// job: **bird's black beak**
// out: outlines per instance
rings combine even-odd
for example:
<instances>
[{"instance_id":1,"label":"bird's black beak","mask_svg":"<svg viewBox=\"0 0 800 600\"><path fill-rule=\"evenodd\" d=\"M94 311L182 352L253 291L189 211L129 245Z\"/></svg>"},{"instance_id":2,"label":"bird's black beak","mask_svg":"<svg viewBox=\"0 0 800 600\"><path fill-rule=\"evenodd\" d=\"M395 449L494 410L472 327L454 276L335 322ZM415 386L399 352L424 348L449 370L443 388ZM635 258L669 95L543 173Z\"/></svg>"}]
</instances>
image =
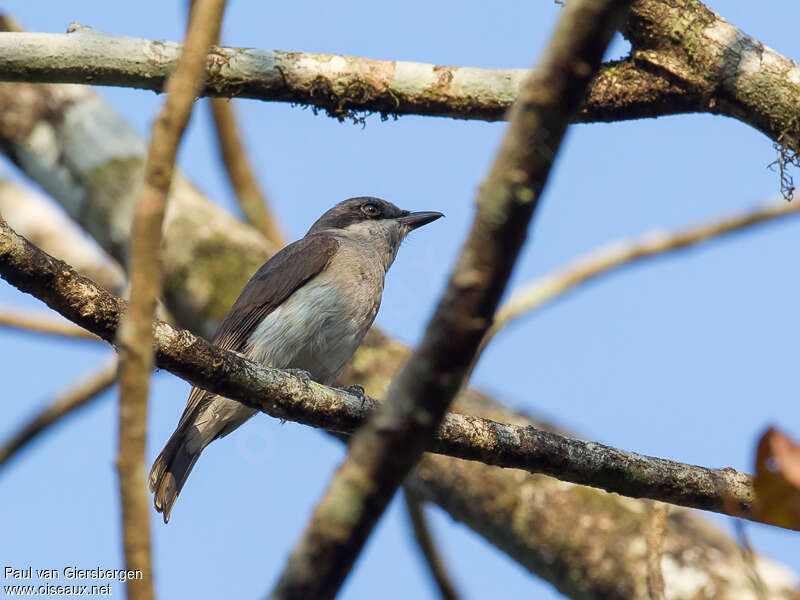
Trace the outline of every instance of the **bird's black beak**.
<instances>
[{"instance_id":1,"label":"bird's black beak","mask_svg":"<svg viewBox=\"0 0 800 600\"><path fill-rule=\"evenodd\" d=\"M422 211L418 212L412 212L397 219L399 223L405 225L409 230L413 230L417 228L432 222L444 216L443 213L432 211Z\"/></svg>"}]
</instances>

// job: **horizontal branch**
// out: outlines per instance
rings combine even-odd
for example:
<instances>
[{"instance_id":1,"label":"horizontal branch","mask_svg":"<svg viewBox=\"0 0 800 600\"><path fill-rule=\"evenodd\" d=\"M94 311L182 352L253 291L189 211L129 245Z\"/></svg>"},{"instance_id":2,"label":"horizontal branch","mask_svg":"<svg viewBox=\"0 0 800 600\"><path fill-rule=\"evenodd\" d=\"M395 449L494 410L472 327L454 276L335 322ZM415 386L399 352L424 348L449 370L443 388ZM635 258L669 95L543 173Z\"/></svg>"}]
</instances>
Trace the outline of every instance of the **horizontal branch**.
<instances>
[{"instance_id":1,"label":"horizontal branch","mask_svg":"<svg viewBox=\"0 0 800 600\"><path fill-rule=\"evenodd\" d=\"M523 469L532 473L544 473L562 480L591 486L633 497L646 497L684 506L747 517L752 503L752 477L729 469L716 470L635 454L600 444L578 440L528 426L507 425L479 417L450 413L446 417L429 450L433 452L503 467ZM363 401L357 396L254 363L234 353L222 350L186 330L177 329L158 321L154 328L158 365L195 385L242 402L271 416L341 433L351 433L363 423L379 403L370 397ZM125 303L76 272L64 263L47 255L16 234L0 218L0 276L22 291L33 295L64 316L109 342L113 341Z\"/></svg>"},{"instance_id":2,"label":"horizontal branch","mask_svg":"<svg viewBox=\"0 0 800 600\"><path fill-rule=\"evenodd\" d=\"M354 117L357 113L378 112L385 116L412 114L493 121L502 120L519 93L527 69L493 69L449 66L336 55L225 47L216 47L208 60L209 77L203 96L242 97L312 106L340 119ZM182 46L178 43L112 35L79 25L73 25L67 34L23 33L0 33L0 80L17 82L74 83L130 87L162 92L167 77L175 65ZM608 62L591 84L577 119L584 122L622 120L691 112L698 110L699 98L660 75L641 69L633 60Z\"/></svg>"},{"instance_id":3,"label":"horizontal branch","mask_svg":"<svg viewBox=\"0 0 800 600\"><path fill-rule=\"evenodd\" d=\"M310 105L327 110L332 116L345 117L352 111L373 111L388 114L421 114L473 119L500 120L518 94L526 69L497 70L462 67L443 67L431 64L377 60L346 56L226 47L216 47L208 59L209 76L203 95L226 97L245 97ZM21 82L78 83L132 87L162 92L166 78L176 65L181 48L180 43L111 35L74 23L67 34L17 33L0 33L0 80Z\"/></svg>"},{"instance_id":4,"label":"horizontal branch","mask_svg":"<svg viewBox=\"0 0 800 600\"><path fill-rule=\"evenodd\" d=\"M626 60L606 62L589 87L576 120L583 122L614 121L696 112L727 115L751 125L785 146L800 152L800 122L794 117L800 97L800 66L740 30L695 0L675 6L662 0L640 0L633 6L626 34L632 45L631 55ZM204 96L246 97L312 106L342 120L368 111L389 115L413 114L494 121L502 119L518 94L526 70L460 67L335 55L224 47L217 47L209 58L209 77ZM75 24L67 34L0 32L0 81L70 83L134 87L161 92L181 50L178 43L111 35Z\"/></svg>"}]
</instances>

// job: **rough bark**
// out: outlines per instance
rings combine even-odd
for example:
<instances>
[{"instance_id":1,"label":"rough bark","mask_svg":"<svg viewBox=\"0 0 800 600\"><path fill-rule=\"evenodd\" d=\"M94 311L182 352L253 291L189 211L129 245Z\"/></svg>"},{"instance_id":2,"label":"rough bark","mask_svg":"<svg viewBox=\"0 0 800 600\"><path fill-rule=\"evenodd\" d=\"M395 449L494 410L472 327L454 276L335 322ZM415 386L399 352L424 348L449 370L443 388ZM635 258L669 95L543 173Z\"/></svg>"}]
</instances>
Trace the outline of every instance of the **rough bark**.
<instances>
[{"instance_id":1,"label":"rough bark","mask_svg":"<svg viewBox=\"0 0 800 600\"><path fill-rule=\"evenodd\" d=\"M550 582L561 592L570 598L603 600L648 599L646 541L649 525L648 503L605 493L596 494L588 488L560 482L544 476L499 470L485 465L427 454L406 484L446 509L454 519L464 522L535 574ZM674 600L716 599L761 600L751 582L739 548L731 538L689 512L673 508L667 524L662 559L667 598ZM772 562L758 558L758 569L769 590L769 599L795 599L795 576Z\"/></svg>"},{"instance_id":2,"label":"rough bark","mask_svg":"<svg viewBox=\"0 0 800 600\"><path fill-rule=\"evenodd\" d=\"M698 100L697 111L729 116L751 125L772 139L796 152L800 149L800 119L797 108L800 103L800 65L763 44L713 12L697 0L638 0L632 13L625 34L633 47L631 57L641 69L661 75Z\"/></svg>"},{"instance_id":3,"label":"rough bark","mask_svg":"<svg viewBox=\"0 0 800 600\"><path fill-rule=\"evenodd\" d=\"M633 50L627 59L606 64L589 88L578 121L611 121L697 112L728 115L751 125L794 152L800 151L800 122L795 111L800 99L800 65L752 38L695 0L640 0L633 5L626 33ZM249 97L314 106L341 120L368 111L385 115L418 114L471 119L500 120L517 97L525 71L520 69L480 69L341 56L236 48L218 48L210 60L207 95ZM12 33L0 35L0 78L7 81L37 81L126 86L162 91L165 78L176 62L180 47L174 43L108 35L78 26L71 34L38 34Z\"/></svg>"}]
</instances>

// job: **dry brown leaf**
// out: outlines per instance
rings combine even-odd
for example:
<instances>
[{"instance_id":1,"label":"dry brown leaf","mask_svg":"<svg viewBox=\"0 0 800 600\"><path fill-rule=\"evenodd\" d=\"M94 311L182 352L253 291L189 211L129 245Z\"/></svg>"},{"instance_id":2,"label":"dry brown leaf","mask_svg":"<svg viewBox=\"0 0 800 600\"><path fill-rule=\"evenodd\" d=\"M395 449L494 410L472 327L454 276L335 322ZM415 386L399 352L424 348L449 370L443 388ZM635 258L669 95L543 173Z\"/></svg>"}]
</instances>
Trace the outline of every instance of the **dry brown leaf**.
<instances>
[{"instance_id":1,"label":"dry brown leaf","mask_svg":"<svg viewBox=\"0 0 800 600\"><path fill-rule=\"evenodd\" d=\"M789 437L774 428L769 428L759 440L756 459L754 489L755 493L754 514L757 519L783 527L794 529L800 528L800 445L795 444Z\"/></svg>"}]
</instances>

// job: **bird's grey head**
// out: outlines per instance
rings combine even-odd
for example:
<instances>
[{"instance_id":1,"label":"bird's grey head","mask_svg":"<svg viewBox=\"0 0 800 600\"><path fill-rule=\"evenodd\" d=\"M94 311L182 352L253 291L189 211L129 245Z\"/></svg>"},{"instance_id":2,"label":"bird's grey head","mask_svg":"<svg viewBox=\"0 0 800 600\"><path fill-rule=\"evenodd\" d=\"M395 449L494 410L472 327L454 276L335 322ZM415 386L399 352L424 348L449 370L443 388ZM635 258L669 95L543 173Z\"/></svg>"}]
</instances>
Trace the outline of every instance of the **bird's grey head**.
<instances>
[{"instance_id":1,"label":"bird's grey head","mask_svg":"<svg viewBox=\"0 0 800 600\"><path fill-rule=\"evenodd\" d=\"M339 203L327 211L312 226L306 235L327 231L345 235L349 238L371 246L380 253L386 269L391 265L402 241L408 233L443 216L440 212L427 211L415 212L400 209L390 202L374 197L354 197Z\"/></svg>"}]
</instances>

